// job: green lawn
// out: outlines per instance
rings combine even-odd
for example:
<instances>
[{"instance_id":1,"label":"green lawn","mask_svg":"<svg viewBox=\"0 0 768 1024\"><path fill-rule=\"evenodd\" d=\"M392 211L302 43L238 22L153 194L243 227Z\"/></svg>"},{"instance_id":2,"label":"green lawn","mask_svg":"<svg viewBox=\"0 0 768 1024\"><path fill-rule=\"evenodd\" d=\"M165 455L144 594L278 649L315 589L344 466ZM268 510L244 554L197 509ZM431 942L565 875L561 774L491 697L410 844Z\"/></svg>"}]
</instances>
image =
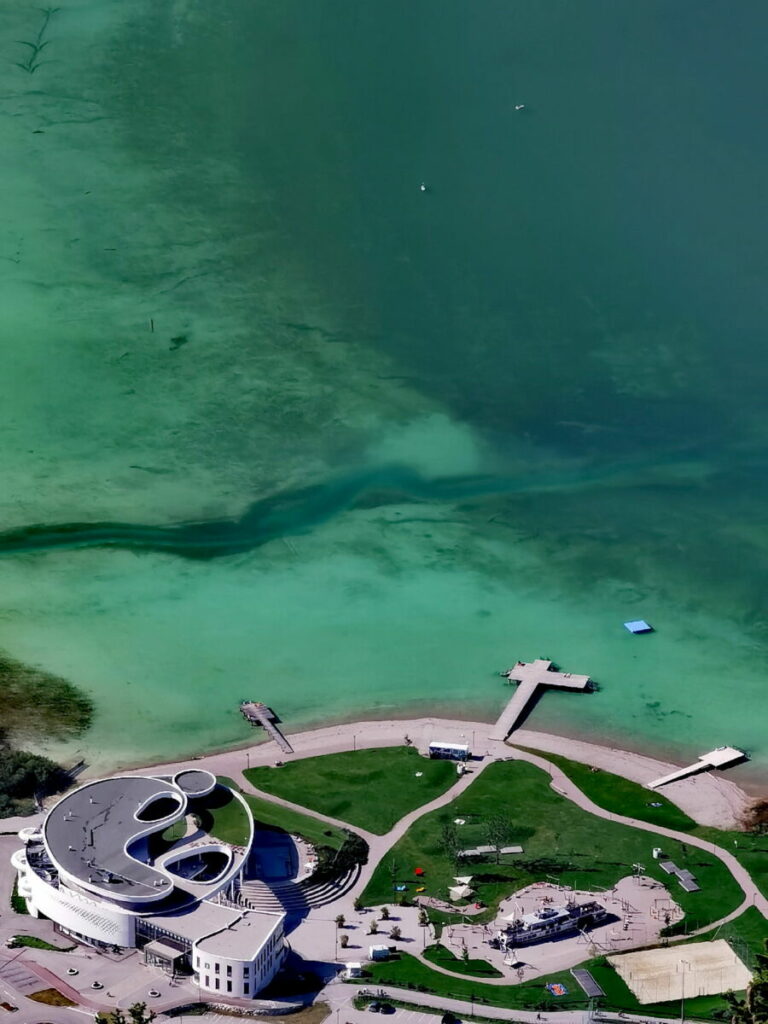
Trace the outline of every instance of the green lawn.
<instances>
[{"instance_id":1,"label":"green lawn","mask_svg":"<svg viewBox=\"0 0 768 1024\"><path fill-rule=\"evenodd\" d=\"M405 895L412 896L416 884L415 867L424 868L425 874L418 884L426 885L428 894L444 899L455 874L473 874L473 885L488 908L479 920L492 919L500 899L535 881L553 879L578 889L609 887L632 870L633 863L643 863L646 873L668 885L674 897L685 910L689 928L706 925L731 911L742 900L742 892L724 865L710 853L665 839L664 852L682 867L688 867L700 881L702 892L688 894L662 872L651 854L656 844L653 835L590 815L552 790L547 773L521 760L491 764L454 802L417 820L378 867L362 897L364 903L374 905L393 901L393 882L410 886ZM459 816L467 821L459 830L461 845L472 846L484 842L485 821L500 814L510 822L509 840L523 846L523 854L510 856L502 865L487 861L457 868L442 844L442 827Z\"/></svg>"},{"instance_id":2,"label":"green lawn","mask_svg":"<svg viewBox=\"0 0 768 1024\"><path fill-rule=\"evenodd\" d=\"M650 791L639 784L619 776L558 755L543 752L524 747L519 749L539 755L557 766L596 804L605 810L682 832L689 832L696 829L696 822L663 795ZM652 807L653 803L660 803L661 807Z\"/></svg>"},{"instance_id":3,"label":"green lawn","mask_svg":"<svg viewBox=\"0 0 768 1024\"><path fill-rule=\"evenodd\" d=\"M261 827L281 829L292 834L300 835L315 846L327 846L338 850L343 844L346 837L342 830L331 826L309 814L304 814L276 805L265 799L240 791L251 810L257 828ZM221 775L219 782L234 789L238 789L237 784L231 779Z\"/></svg>"},{"instance_id":4,"label":"green lawn","mask_svg":"<svg viewBox=\"0 0 768 1024\"><path fill-rule=\"evenodd\" d=\"M43 939L36 936L22 934L18 934L12 937L10 948L14 948L27 947L52 951L67 952L75 949L76 945L61 946L52 944Z\"/></svg>"},{"instance_id":5,"label":"green lawn","mask_svg":"<svg viewBox=\"0 0 768 1024\"><path fill-rule=\"evenodd\" d=\"M406 746L343 752L298 760L280 767L260 767L246 770L244 774L254 787L377 834L385 834L407 813L432 800L448 789L457 778L455 766L452 762L422 758L414 748Z\"/></svg>"},{"instance_id":6,"label":"green lawn","mask_svg":"<svg viewBox=\"0 0 768 1024\"><path fill-rule=\"evenodd\" d=\"M433 970L409 954L401 954L399 959L367 965L366 969L371 976L363 981L367 987L378 985L394 985L463 1000L475 999L479 1010L482 1004L514 1008L552 1009L557 1008L566 1009L587 1005L577 984L567 971L518 985L487 985L478 979L470 978L450 977ZM568 996L556 998L545 989L545 982L561 982L568 990Z\"/></svg>"},{"instance_id":7,"label":"green lawn","mask_svg":"<svg viewBox=\"0 0 768 1024\"><path fill-rule=\"evenodd\" d=\"M213 838L217 838L223 842L241 846L247 843L250 829L247 814L237 798L225 786L229 785L225 781L209 796L190 803L190 811L200 819L201 825Z\"/></svg>"},{"instance_id":8,"label":"green lawn","mask_svg":"<svg viewBox=\"0 0 768 1024\"><path fill-rule=\"evenodd\" d=\"M479 978L502 977L502 973L487 961L480 959L470 959L464 960L461 956L457 956L450 950L440 944L435 944L427 947L424 952L425 958L434 964L456 973Z\"/></svg>"},{"instance_id":9,"label":"green lawn","mask_svg":"<svg viewBox=\"0 0 768 1024\"><path fill-rule=\"evenodd\" d=\"M687 940L680 945L685 945L689 942L719 939L724 939L728 941L737 954L750 968L754 968L756 954L761 954L765 952L765 943L768 939L768 922L755 907L751 907L734 920L695 939Z\"/></svg>"},{"instance_id":10,"label":"green lawn","mask_svg":"<svg viewBox=\"0 0 768 1024\"><path fill-rule=\"evenodd\" d=\"M673 803L659 793L652 793L639 784L617 775L599 770L595 771L588 766L561 756L521 747L556 764L585 794L599 806L613 813L621 814L691 834L704 839L733 853L746 869L764 895L768 897L768 837L739 831L727 831L698 825ZM650 807L655 801L663 805L659 808Z\"/></svg>"}]
</instances>

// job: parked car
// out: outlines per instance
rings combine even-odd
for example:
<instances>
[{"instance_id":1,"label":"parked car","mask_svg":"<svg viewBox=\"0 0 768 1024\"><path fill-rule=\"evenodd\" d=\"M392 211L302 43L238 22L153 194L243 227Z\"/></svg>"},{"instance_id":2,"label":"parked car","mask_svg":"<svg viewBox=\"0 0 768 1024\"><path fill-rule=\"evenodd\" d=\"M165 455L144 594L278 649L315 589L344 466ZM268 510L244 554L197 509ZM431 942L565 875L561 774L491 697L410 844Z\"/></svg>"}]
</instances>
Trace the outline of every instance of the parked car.
<instances>
[{"instance_id":1,"label":"parked car","mask_svg":"<svg viewBox=\"0 0 768 1024\"><path fill-rule=\"evenodd\" d=\"M372 1012L376 1012L377 1013L381 1011L381 1003L375 1000L368 1004L368 1010Z\"/></svg>"},{"instance_id":2,"label":"parked car","mask_svg":"<svg viewBox=\"0 0 768 1024\"><path fill-rule=\"evenodd\" d=\"M395 1007L391 1004L385 1002L381 1003L380 1010L381 1014L393 1014L395 1011Z\"/></svg>"}]
</instances>

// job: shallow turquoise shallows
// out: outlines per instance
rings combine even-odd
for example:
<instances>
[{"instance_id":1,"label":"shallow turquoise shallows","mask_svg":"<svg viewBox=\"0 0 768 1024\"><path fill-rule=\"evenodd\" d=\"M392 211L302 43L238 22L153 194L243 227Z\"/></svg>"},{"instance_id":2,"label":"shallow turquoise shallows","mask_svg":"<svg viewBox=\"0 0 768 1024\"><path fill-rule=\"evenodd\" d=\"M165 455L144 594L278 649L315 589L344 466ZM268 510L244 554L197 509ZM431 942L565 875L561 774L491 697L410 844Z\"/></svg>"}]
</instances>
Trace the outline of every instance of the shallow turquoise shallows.
<instances>
[{"instance_id":1,"label":"shallow turquoise shallows","mask_svg":"<svg viewBox=\"0 0 768 1024\"><path fill-rule=\"evenodd\" d=\"M44 748L107 768L244 742L250 735L236 708L244 696L272 704L288 728L344 719L436 713L491 720L508 696L497 671L541 655L601 683L595 695L547 694L527 724L683 758L725 742L749 749L759 770L768 765L768 615L764 612L768 541L767 305L768 236L763 225L768 139L762 130L768 8L761 2L502 0L227 0L85 1L49 15L25 6L0 15L4 219L0 231L0 649L70 679L95 697L95 725L74 744ZM647 619L655 633L632 637L623 622ZM19 40L46 42L39 67Z\"/></svg>"}]
</instances>

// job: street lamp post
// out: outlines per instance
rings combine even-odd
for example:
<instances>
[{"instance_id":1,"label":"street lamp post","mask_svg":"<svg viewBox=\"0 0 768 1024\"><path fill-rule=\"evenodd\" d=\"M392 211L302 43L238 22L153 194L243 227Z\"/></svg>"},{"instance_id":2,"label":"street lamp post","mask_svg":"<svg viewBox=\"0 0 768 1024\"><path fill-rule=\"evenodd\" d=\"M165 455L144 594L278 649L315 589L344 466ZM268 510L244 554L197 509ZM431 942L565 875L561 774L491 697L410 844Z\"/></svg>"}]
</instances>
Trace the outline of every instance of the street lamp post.
<instances>
[{"instance_id":1,"label":"street lamp post","mask_svg":"<svg viewBox=\"0 0 768 1024\"><path fill-rule=\"evenodd\" d=\"M685 989L685 966L690 966L690 962L680 958L679 963L684 966L682 974L681 1001L681 1009L680 1024L684 1024L685 1018L684 1011Z\"/></svg>"}]
</instances>

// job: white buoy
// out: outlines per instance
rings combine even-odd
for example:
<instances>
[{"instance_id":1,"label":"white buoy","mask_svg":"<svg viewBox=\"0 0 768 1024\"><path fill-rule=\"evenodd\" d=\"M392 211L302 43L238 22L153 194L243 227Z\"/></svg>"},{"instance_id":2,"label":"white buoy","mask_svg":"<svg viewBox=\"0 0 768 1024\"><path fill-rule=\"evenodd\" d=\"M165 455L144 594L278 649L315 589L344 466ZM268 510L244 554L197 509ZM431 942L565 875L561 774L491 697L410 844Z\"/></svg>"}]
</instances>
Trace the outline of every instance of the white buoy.
<instances>
[{"instance_id":1,"label":"white buoy","mask_svg":"<svg viewBox=\"0 0 768 1024\"><path fill-rule=\"evenodd\" d=\"M425 192L427 191L427 187L426 183L422 182L419 187L421 192Z\"/></svg>"},{"instance_id":2,"label":"white buoy","mask_svg":"<svg viewBox=\"0 0 768 1024\"><path fill-rule=\"evenodd\" d=\"M525 104L519 104L515 106L515 111L520 111L524 109L525 108Z\"/></svg>"}]
</instances>

